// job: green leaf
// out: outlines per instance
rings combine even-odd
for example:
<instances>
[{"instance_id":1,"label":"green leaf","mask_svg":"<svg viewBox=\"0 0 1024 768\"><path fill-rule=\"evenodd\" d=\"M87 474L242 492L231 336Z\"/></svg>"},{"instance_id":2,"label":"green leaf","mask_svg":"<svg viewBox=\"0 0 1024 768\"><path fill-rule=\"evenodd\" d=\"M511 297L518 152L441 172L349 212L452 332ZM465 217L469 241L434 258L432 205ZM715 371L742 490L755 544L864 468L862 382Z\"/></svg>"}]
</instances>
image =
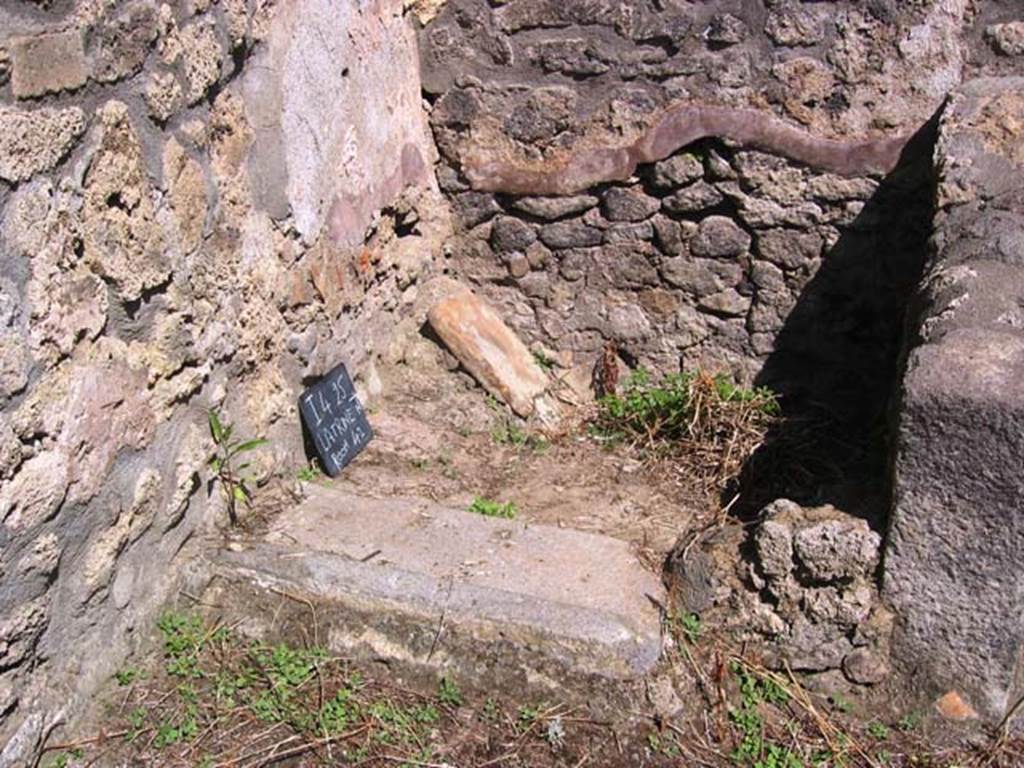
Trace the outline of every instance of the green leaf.
<instances>
[{"instance_id":1,"label":"green leaf","mask_svg":"<svg viewBox=\"0 0 1024 768\"><path fill-rule=\"evenodd\" d=\"M218 415L215 410L211 409L208 412L208 418L211 435L216 443L220 444L224 439L224 430Z\"/></svg>"},{"instance_id":2,"label":"green leaf","mask_svg":"<svg viewBox=\"0 0 1024 768\"><path fill-rule=\"evenodd\" d=\"M240 485L236 485L233 489L233 495L236 500L247 503L249 498L247 491Z\"/></svg>"},{"instance_id":3,"label":"green leaf","mask_svg":"<svg viewBox=\"0 0 1024 768\"><path fill-rule=\"evenodd\" d=\"M234 456L242 453L251 451L269 443L269 441L265 439L259 438L244 442L234 447L230 451L230 455Z\"/></svg>"}]
</instances>

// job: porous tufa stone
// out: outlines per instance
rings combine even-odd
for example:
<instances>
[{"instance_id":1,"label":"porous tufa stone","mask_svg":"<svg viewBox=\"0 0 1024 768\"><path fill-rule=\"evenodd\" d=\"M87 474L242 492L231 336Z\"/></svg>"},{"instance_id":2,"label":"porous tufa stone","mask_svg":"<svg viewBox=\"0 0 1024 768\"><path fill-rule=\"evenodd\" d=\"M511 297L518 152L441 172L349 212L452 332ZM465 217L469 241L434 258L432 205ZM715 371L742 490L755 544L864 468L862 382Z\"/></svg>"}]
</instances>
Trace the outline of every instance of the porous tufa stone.
<instances>
[{"instance_id":1,"label":"porous tufa stone","mask_svg":"<svg viewBox=\"0 0 1024 768\"><path fill-rule=\"evenodd\" d=\"M46 107L33 110L26 110L0 106L0 179L12 182L26 181L37 173L51 169L69 152L86 128L85 113L77 106L60 109Z\"/></svg>"}]
</instances>

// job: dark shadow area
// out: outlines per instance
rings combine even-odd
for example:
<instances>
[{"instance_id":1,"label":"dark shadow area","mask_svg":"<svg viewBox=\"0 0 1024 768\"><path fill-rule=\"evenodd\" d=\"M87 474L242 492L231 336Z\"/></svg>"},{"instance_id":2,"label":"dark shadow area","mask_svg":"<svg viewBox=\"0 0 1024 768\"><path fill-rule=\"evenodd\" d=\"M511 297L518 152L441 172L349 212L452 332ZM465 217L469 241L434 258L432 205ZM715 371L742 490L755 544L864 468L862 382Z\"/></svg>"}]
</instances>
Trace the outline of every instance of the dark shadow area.
<instances>
[{"instance_id":1,"label":"dark shadow area","mask_svg":"<svg viewBox=\"0 0 1024 768\"><path fill-rule=\"evenodd\" d=\"M920 129L907 146L897 169L885 178L854 221L844 228L840 239L824 255L818 271L804 289L777 338L775 346L756 382L780 393L784 415L723 497L726 502L739 492L733 512L742 519L751 519L768 503L783 496L803 505L831 504L867 520L878 531L884 530L889 500L889 402L899 384L905 315L920 282L926 261L933 215L935 183L932 159L938 116Z\"/></svg>"}]
</instances>

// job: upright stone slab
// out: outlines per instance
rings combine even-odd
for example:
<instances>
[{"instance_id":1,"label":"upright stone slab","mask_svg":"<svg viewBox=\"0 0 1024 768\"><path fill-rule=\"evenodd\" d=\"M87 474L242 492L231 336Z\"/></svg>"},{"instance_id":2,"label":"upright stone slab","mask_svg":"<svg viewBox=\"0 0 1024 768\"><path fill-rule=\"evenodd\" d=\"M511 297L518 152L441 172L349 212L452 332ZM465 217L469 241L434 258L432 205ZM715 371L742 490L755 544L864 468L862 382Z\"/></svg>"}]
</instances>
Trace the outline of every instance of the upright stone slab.
<instances>
[{"instance_id":1,"label":"upright stone slab","mask_svg":"<svg viewBox=\"0 0 1024 768\"><path fill-rule=\"evenodd\" d=\"M934 258L927 273L917 327L919 343L909 353L903 385L895 466L895 500L885 560L884 591L899 616L893 647L897 662L925 694L938 695L954 689L985 721L1000 722L1024 689L1024 588L1024 429L1024 78L974 80L953 95L942 120L936 156L939 179Z\"/></svg>"},{"instance_id":2,"label":"upright stone slab","mask_svg":"<svg viewBox=\"0 0 1024 768\"><path fill-rule=\"evenodd\" d=\"M492 307L468 290L462 290L444 299L431 309L428 316L431 325L441 339L465 367L491 394L502 399L520 416L527 417L537 414L543 420L553 419L554 407L541 401L551 382L525 345L505 323Z\"/></svg>"}]
</instances>

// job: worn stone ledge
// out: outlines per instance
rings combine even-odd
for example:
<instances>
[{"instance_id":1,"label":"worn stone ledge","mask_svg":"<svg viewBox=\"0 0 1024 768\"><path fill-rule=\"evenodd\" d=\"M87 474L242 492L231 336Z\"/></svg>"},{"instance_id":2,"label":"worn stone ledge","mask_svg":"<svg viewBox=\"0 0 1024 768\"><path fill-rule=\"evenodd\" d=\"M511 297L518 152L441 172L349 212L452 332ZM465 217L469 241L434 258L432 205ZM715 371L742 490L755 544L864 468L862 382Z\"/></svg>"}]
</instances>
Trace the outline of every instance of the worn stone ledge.
<instances>
[{"instance_id":1,"label":"worn stone ledge","mask_svg":"<svg viewBox=\"0 0 1024 768\"><path fill-rule=\"evenodd\" d=\"M490 518L437 505L424 499L397 497L381 500L310 485L304 502L280 514L263 540L212 554L216 579L205 603L222 604L244 631L263 634L281 594L300 595L316 605L319 627L331 649L354 658L384 659L416 677L452 673L466 689L502 688L541 695L569 695L589 702L606 695L614 708L615 695L653 669L661 655L661 627L657 604L664 600L662 584L638 562L625 542L596 534ZM220 601L218 594L231 594L233 599Z\"/></svg>"},{"instance_id":2,"label":"worn stone ledge","mask_svg":"<svg viewBox=\"0 0 1024 768\"><path fill-rule=\"evenodd\" d=\"M899 617L893 641L894 658L922 696L935 697L953 690L985 721L998 724L1021 696L1021 653L1024 648L1024 597L1019 588L1024 535L1022 456L1024 445L1024 285L1020 219L1024 205L1014 190L1024 186L1024 78L974 80L952 95L941 122L936 158L939 177L934 256L929 268L915 325L917 346L909 352L902 388L894 472L894 504L886 553L883 591Z\"/></svg>"},{"instance_id":3,"label":"worn stone ledge","mask_svg":"<svg viewBox=\"0 0 1024 768\"><path fill-rule=\"evenodd\" d=\"M685 103L669 108L631 143L619 146L585 146L558 154L553 153L538 161L525 161L502 149L492 151L479 147L468 149L463 156L463 171L473 188L480 191L541 195L574 194L600 183L626 180L632 176L639 164L656 162L701 139L714 138L732 141L742 146L776 154L814 169L846 176L883 175L895 169L912 134L848 141L818 137L761 110Z\"/></svg>"}]
</instances>

